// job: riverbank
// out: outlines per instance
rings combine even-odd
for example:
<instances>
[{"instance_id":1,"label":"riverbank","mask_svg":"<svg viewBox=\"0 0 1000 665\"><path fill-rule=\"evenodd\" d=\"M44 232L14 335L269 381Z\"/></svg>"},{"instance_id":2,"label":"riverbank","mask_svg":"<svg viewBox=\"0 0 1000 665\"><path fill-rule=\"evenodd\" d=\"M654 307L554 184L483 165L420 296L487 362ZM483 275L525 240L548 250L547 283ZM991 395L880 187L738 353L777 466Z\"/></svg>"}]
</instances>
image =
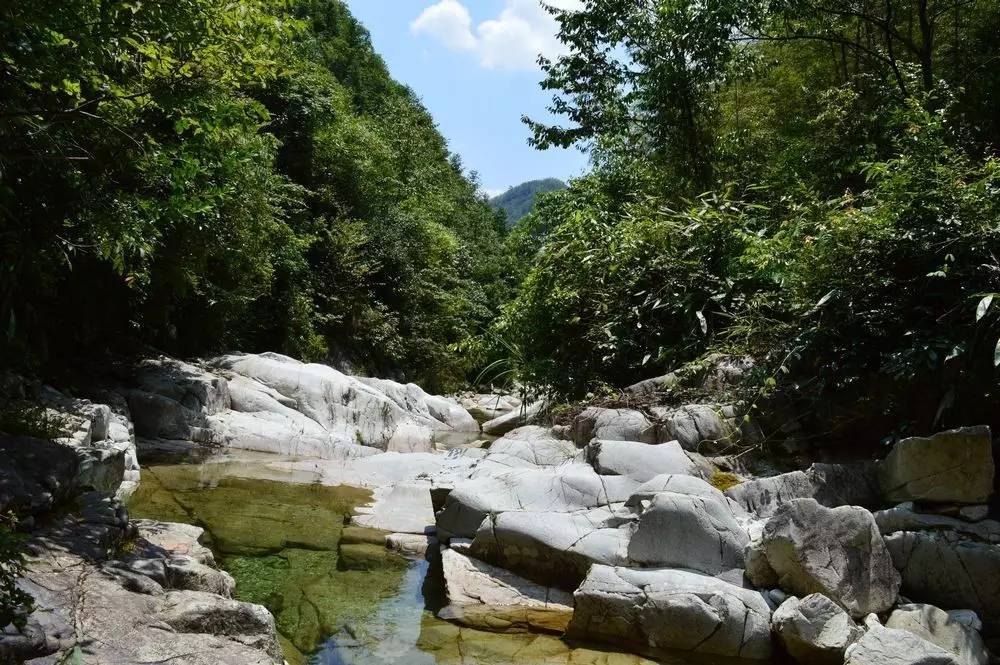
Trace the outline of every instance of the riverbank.
<instances>
[{"instance_id":1,"label":"riverbank","mask_svg":"<svg viewBox=\"0 0 1000 665\"><path fill-rule=\"evenodd\" d=\"M82 583L126 606L142 595L140 613L74 623L83 594L41 606L29 618L30 630L9 630L1 645L31 642L50 653L30 662L57 662L79 651L82 662L143 662L147 639L179 662L203 662L175 650L162 626L220 644L247 662L416 663L679 663L778 662L791 656L801 662L985 664L989 659L981 635L995 635L1000 617L1000 525L990 513L996 475L989 429L969 428L898 442L881 461L815 464L803 469L756 478L750 470L768 468L768 460L731 452L753 450L754 425L727 404L657 404L646 399L642 409L589 406L545 423L539 405L518 405L483 426L500 438L483 437L475 419L456 400L428 395L415 386L353 377L272 354L234 355L192 365L162 358L139 364L126 384L111 387L106 405L68 399L49 401L75 413L75 436L52 443L4 439L9 450L59 450L68 461L49 505L6 499L5 508L34 510L39 522L25 580L33 584L58 549L45 535L53 508L101 483L121 500L138 488L130 504L136 515L155 519L133 530L119 505L111 502L119 533L66 565L87 572ZM189 538L152 556L148 524L172 533L171 521L194 525L207 549ZM47 466L24 464L18 472L32 500L53 486ZM203 621L171 618L178 593L200 593ZM109 639L124 626L145 636L130 647ZM148 463L138 484L130 455ZM74 627L51 636L59 620Z\"/></svg>"}]
</instances>

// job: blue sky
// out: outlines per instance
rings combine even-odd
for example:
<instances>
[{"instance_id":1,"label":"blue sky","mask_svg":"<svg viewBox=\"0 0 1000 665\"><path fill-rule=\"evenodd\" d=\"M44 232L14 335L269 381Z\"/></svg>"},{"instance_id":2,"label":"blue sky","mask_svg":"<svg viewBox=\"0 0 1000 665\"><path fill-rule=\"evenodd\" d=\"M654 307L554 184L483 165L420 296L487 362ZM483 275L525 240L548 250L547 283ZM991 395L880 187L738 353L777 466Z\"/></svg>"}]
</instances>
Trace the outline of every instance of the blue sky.
<instances>
[{"instance_id":1,"label":"blue sky","mask_svg":"<svg viewBox=\"0 0 1000 665\"><path fill-rule=\"evenodd\" d=\"M537 119L549 118L545 110L551 95L538 87L542 75L534 61L540 51L552 57L560 52L554 20L541 9L536 0L346 0L353 14L370 30L375 49L383 56L394 78L413 88L436 120L452 151L460 154L467 170L478 171L484 191L496 193L527 180L547 177L570 178L586 170L587 157L575 149L539 151L527 145L528 129L519 119L525 114ZM549 0L553 4L572 9L579 0Z\"/></svg>"}]
</instances>

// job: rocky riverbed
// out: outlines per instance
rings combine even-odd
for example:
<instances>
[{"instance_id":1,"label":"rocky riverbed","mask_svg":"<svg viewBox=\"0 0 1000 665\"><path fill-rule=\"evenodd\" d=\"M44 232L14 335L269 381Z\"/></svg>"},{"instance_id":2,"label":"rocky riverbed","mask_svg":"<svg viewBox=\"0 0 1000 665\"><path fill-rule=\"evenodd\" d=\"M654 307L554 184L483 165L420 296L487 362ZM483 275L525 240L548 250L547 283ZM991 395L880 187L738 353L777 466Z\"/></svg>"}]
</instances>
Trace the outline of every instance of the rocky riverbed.
<instances>
[{"instance_id":1,"label":"rocky riverbed","mask_svg":"<svg viewBox=\"0 0 1000 665\"><path fill-rule=\"evenodd\" d=\"M34 529L29 566L21 583L37 600L25 629L7 628L0 650L11 662L210 662L427 663L708 663L795 660L804 663L985 665L990 659L984 642L1000 631L1000 525L990 513L996 475L991 432L977 426L898 442L879 463L824 464L760 478L748 474L746 460L725 455L758 436L751 424L725 404L652 405L640 410L587 407L557 427L541 424L542 406L499 396L436 397L412 385L355 377L274 354L233 355L191 364L160 357L139 364L88 402L51 390L30 396L65 416L69 432L57 441L0 436L6 462L0 480L1 508L20 512ZM132 521L121 503L131 495Z\"/></svg>"}]
</instances>

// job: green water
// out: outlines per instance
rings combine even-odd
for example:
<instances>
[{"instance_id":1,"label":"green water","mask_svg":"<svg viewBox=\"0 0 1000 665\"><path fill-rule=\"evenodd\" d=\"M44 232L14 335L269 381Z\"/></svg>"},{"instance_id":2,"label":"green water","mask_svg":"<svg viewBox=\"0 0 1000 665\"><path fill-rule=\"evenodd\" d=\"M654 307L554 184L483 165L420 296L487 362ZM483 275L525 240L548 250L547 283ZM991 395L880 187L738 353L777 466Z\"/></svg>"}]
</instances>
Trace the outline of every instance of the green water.
<instances>
[{"instance_id":1,"label":"green water","mask_svg":"<svg viewBox=\"0 0 1000 665\"><path fill-rule=\"evenodd\" d=\"M196 524L206 529L206 544L212 548L221 566L236 578L238 598L266 606L275 616L286 659L293 665L308 663L316 665L641 665L653 663L637 656L572 645L549 635L499 634L466 629L437 619L433 613L445 602L440 570L426 560L410 560L389 552L384 546L384 533L345 525L356 507L371 501L367 490L319 485L318 474L278 471L264 460L234 460L144 467L140 488L130 502L131 516ZM686 657L670 663L691 663Z\"/></svg>"}]
</instances>

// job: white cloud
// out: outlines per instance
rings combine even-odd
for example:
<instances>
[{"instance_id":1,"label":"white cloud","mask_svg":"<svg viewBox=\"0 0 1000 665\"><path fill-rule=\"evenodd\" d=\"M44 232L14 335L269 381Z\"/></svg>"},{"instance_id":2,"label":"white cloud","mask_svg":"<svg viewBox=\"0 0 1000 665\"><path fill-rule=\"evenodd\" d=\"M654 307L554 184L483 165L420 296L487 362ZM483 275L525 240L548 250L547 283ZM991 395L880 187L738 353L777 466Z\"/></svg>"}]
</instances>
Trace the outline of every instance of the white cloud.
<instances>
[{"instance_id":1,"label":"white cloud","mask_svg":"<svg viewBox=\"0 0 1000 665\"><path fill-rule=\"evenodd\" d=\"M482 66L492 69L532 69L536 67L539 53L551 59L564 52L563 46L556 38L558 27L556 20L543 8L539 0L506 0L504 8L497 17L481 22L473 33L471 17L466 7L457 0L441 0L423 11L411 25L413 34L428 34L452 50L475 51ZM576 10L582 7L582 0L548 0L549 4L562 9Z\"/></svg>"},{"instance_id":2,"label":"white cloud","mask_svg":"<svg viewBox=\"0 0 1000 665\"><path fill-rule=\"evenodd\" d=\"M478 42L471 29L472 21L469 11L457 0L442 0L424 10L417 19L411 23L410 28L414 34L427 34L442 42L447 47L454 50L470 51L477 48Z\"/></svg>"}]
</instances>

